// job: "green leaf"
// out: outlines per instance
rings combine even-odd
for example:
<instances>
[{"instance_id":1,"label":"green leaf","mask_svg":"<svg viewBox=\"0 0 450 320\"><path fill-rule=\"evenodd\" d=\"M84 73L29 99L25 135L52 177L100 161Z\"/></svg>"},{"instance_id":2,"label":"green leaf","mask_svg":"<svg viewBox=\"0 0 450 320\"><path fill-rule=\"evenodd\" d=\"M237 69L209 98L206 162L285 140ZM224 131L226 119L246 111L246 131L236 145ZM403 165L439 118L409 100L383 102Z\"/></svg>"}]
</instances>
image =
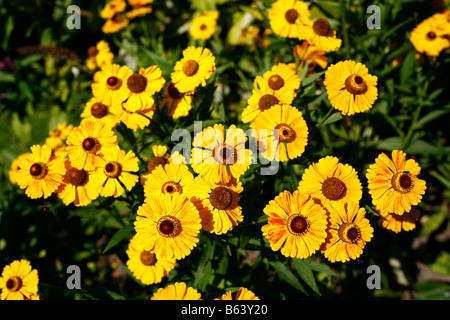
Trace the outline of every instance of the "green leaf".
<instances>
[{"instance_id":1,"label":"green leaf","mask_svg":"<svg viewBox=\"0 0 450 320\"><path fill-rule=\"evenodd\" d=\"M279 261L274 261L270 262L270 264L275 270L277 272L281 279L288 283L295 288L301 292L308 296L308 293L295 275L286 265Z\"/></svg>"},{"instance_id":2,"label":"green leaf","mask_svg":"<svg viewBox=\"0 0 450 320\"><path fill-rule=\"evenodd\" d=\"M202 287L204 289L209 281L209 277L207 276L211 274L211 264L210 260L213 258L215 249L216 242L208 239L205 243L202 249L203 249L202 255L199 261L196 274L195 273L194 287L198 288Z\"/></svg>"},{"instance_id":3,"label":"green leaf","mask_svg":"<svg viewBox=\"0 0 450 320\"><path fill-rule=\"evenodd\" d=\"M134 231L134 225L132 224L127 224L120 229L113 235L103 251L103 253L105 253L113 247L115 246L123 240L129 238L131 238L130 237Z\"/></svg>"},{"instance_id":4,"label":"green leaf","mask_svg":"<svg viewBox=\"0 0 450 320\"><path fill-rule=\"evenodd\" d=\"M312 83L318 78L324 74L325 72L326 71L322 71L314 74L305 78L302 82L303 87L304 86L307 86Z\"/></svg>"},{"instance_id":5,"label":"green leaf","mask_svg":"<svg viewBox=\"0 0 450 320\"><path fill-rule=\"evenodd\" d=\"M441 225L445 220L447 216L445 208L445 203L444 203L439 211L427 217L426 221L423 223L422 228L420 232L421 237L422 236L430 234L439 228Z\"/></svg>"},{"instance_id":6,"label":"green leaf","mask_svg":"<svg viewBox=\"0 0 450 320\"><path fill-rule=\"evenodd\" d=\"M400 71L400 82L404 84L406 80L409 79L414 71L415 57L416 52L412 49L406 56L402 64Z\"/></svg>"},{"instance_id":7,"label":"green leaf","mask_svg":"<svg viewBox=\"0 0 450 320\"><path fill-rule=\"evenodd\" d=\"M295 267L298 273L302 279L316 294L321 295L317 285L316 282L314 275L312 271L311 262L310 258L306 259L294 259L292 260Z\"/></svg>"},{"instance_id":8,"label":"green leaf","mask_svg":"<svg viewBox=\"0 0 450 320\"><path fill-rule=\"evenodd\" d=\"M334 113L325 120L322 124L322 125L326 125L331 124L340 120L344 117L343 116L340 112L335 112L337 113Z\"/></svg>"},{"instance_id":9,"label":"green leaf","mask_svg":"<svg viewBox=\"0 0 450 320\"><path fill-rule=\"evenodd\" d=\"M421 129L422 128L427 124L430 122L440 118L446 114L450 112L450 105L447 105L441 109L434 110L426 114L419 119L415 124L413 128L415 130Z\"/></svg>"}]
</instances>

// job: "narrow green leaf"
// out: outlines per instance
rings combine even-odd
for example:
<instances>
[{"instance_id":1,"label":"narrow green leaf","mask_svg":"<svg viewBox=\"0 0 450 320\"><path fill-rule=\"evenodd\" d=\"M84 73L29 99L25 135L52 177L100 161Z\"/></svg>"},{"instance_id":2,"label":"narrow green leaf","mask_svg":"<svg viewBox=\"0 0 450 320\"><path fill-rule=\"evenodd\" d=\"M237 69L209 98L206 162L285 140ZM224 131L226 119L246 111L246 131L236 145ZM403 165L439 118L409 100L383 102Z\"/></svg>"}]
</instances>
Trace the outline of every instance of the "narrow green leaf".
<instances>
[{"instance_id":1,"label":"narrow green leaf","mask_svg":"<svg viewBox=\"0 0 450 320\"><path fill-rule=\"evenodd\" d=\"M311 260L309 259L292 259L293 263L297 271L301 278L316 294L321 295L317 285L316 282L311 266Z\"/></svg>"},{"instance_id":2,"label":"narrow green leaf","mask_svg":"<svg viewBox=\"0 0 450 320\"><path fill-rule=\"evenodd\" d=\"M286 265L279 261L271 261L270 264L280 276L280 278L295 288L303 293L308 296L307 292L303 286L299 281L295 275Z\"/></svg>"},{"instance_id":3,"label":"narrow green leaf","mask_svg":"<svg viewBox=\"0 0 450 320\"><path fill-rule=\"evenodd\" d=\"M335 112L337 113L334 113L325 120L322 124L322 125L326 125L331 124L340 120L344 117L343 116L340 112Z\"/></svg>"},{"instance_id":4,"label":"narrow green leaf","mask_svg":"<svg viewBox=\"0 0 450 320\"><path fill-rule=\"evenodd\" d=\"M127 224L120 229L113 235L103 251L103 253L105 253L113 247L115 246L123 240L130 237L131 235L134 231L134 225L132 224Z\"/></svg>"}]
</instances>

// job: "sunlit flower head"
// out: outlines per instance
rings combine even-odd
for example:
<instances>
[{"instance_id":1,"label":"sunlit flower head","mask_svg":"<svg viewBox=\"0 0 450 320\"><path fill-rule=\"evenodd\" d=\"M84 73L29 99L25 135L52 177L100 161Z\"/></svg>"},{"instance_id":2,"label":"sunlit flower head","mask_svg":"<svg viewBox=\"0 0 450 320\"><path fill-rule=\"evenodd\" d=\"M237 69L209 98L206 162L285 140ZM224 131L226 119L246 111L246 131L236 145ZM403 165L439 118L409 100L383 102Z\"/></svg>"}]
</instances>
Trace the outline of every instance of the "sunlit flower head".
<instances>
[{"instance_id":1,"label":"sunlit flower head","mask_svg":"<svg viewBox=\"0 0 450 320\"><path fill-rule=\"evenodd\" d=\"M218 29L217 22L219 15L219 11L206 11L201 14L193 18L191 27L189 31L190 36L194 39L199 39L206 40L210 38Z\"/></svg>"},{"instance_id":2,"label":"sunlit flower head","mask_svg":"<svg viewBox=\"0 0 450 320\"><path fill-rule=\"evenodd\" d=\"M104 65L100 70L95 73L93 79L94 81L91 85L92 92L94 97L101 101L104 105L110 106L114 103L120 103L120 97L121 89L126 85L125 81L133 72L130 68L126 66L122 66L118 64L112 64L110 65Z\"/></svg>"},{"instance_id":3,"label":"sunlit flower head","mask_svg":"<svg viewBox=\"0 0 450 320\"><path fill-rule=\"evenodd\" d=\"M12 261L12 263L4 267L0 279L0 289L2 290L0 300L24 300L37 296L39 279L37 270L33 269L29 261L24 259Z\"/></svg>"},{"instance_id":4,"label":"sunlit flower head","mask_svg":"<svg viewBox=\"0 0 450 320\"><path fill-rule=\"evenodd\" d=\"M120 117L113 113L112 113L111 109L112 109L110 105L107 105L101 102L101 99L93 97L87 102L83 111L80 116L82 118L82 122L89 120L103 122L105 126L114 129L120 122Z\"/></svg>"},{"instance_id":5,"label":"sunlit flower head","mask_svg":"<svg viewBox=\"0 0 450 320\"><path fill-rule=\"evenodd\" d=\"M231 290L223 294L220 298L221 299L214 299L217 300L261 300L252 291L246 288L242 287L234 294Z\"/></svg>"},{"instance_id":6,"label":"sunlit flower head","mask_svg":"<svg viewBox=\"0 0 450 320\"><path fill-rule=\"evenodd\" d=\"M303 18L299 20L297 24L298 38L301 40L306 40L311 44L318 49L326 52L330 52L338 50L341 46L343 40L336 38L336 31L331 29L329 21L325 18L321 18L313 20Z\"/></svg>"},{"instance_id":7,"label":"sunlit flower head","mask_svg":"<svg viewBox=\"0 0 450 320\"><path fill-rule=\"evenodd\" d=\"M167 108L167 115L172 117L173 119L177 119L181 117L186 117L189 113L192 108L193 96L193 92L182 93L175 87L174 83L170 82L166 87L163 94L162 99L160 106L160 110L161 109Z\"/></svg>"},{"instance_id":8,"label":"sunlit flower head","mask_svg":"<svg viewBox=\"0 0 450 320\"><path fill-rule=\"evenodd\" d=\"M272 5L269 12L269 19L271 28L274 33L282 37L293 38L297 38L298 36L297 26L296 23L300 21L301 17L308 18L312 15L311 14L307 5L304 1L296 0L276 0Z\"/></svg>"},{"instance_id":9,"label":"sunlit flower head","mask_svg":"<svg viewBox=\"0 0 450 320\"><path fill-rule=\"evenodd\" d=\"M178 283L171 284L164 288L160 288L155 292L151 298L151 300L201 300L201 294L195 289L191 287L187 287L186 283L182 282L176 282Z\"/></svg>"},{"instance_id":10,"label":"sunlit flower head","mask_svg":"<svg viewBox=\"0 0 450 320\"><path fill-rule=\"evenodd\" d=\"M379 222L380 222L383 228L393 231L394 233L398 233L404 231L410 231L416 228L416 223L418 220L420 215L420 211L414 207L408 212L403 213L405 214L400 215L393 213L388 213L380 216Z\"/></svg>"},{"instance_id":11,"label":"sunlit flower head","mask_svg":"<svg viewBox=\"0 0 450 320\"><path fill-rule=\"evenodd\" d=\"M426 19L417 25L412 31L410 35L410 41L416 50L420 53L426 54L428 56L436 57L445 49L450 47L450 23L445 15L435 15Z\"/></svg>"}]
</instances>

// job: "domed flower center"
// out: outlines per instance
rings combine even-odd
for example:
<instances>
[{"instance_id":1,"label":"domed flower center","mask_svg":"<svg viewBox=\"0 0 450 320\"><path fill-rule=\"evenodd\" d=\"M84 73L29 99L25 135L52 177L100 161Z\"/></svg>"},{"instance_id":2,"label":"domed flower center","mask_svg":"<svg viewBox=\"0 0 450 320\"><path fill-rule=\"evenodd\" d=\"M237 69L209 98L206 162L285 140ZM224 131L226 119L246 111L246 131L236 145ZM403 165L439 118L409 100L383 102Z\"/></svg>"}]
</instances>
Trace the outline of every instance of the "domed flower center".
<instances>
[{"instance_id":1,"label":"domed flower center","mask_svg":"<svg viewBox=\"0 0 450 320\"><path fill-rule=\"evenodd\" d=\"M121 164L115 161L110 161L112 162L108 162L104 168L104 172L107 177L110 178L116 178L121 174L122 170Z\"/></svg>"},{"instance_id":2,"label":"domed flower center","mask_svg":"<svg viewBox=\"0 0 450 320\"><path fill-rule=\"evenodd\" d=\"M197 62L193 60L190 59L183 63L182 69L183 73L187 76L192 76L196 74L199 68L199 66Z\"/></svg>"},{"instance_id":3,"label":"domed flower center","mask_svg":"<svg viewBox=\"0 0 450 320\"><path fill-rule=\"evenodd\" d=\"M85 139L84 139L82 143L82 146L85 151L86 152L92 154L93 154L99 151L101 147L100 143L99 142L96 138L89 137Z\"/></svg>"},{"instance_id":4,"label":"domed flower center","mask_svg":"<svg viewBox=\"0 0 450 320\"><path fill-rule=\"evenodd\" d=\"M90 110L93 117L94 116L96 118L102 118L107 115L108 111L108 110L107 106L99 102L97 102L92 105Z\"/></svg>"},{"instance_id":5,"label":"domed flower center","mask_svg":"<svg viewBox=\"0 0 450 320\"><path fill-rule=\"evenodd\" d=\"M205 24L203 24L200 26L200 30L204 31L205 30L207 29L207 25Z\"/></svg>"},{"instance_id":6,"label":"domed flower center","mask_svg":"<svg viewBox=\"0 0 450 320\"><path fill-rule=\"evenodd\" d=\"M110 76L107 80L107 85L109 89L113 90L117 90L121 87L122 83L122 81L118 78L114 76Z\"/></svg>"},{"instance_id":7,"label":"domed flower center","mask_svg":"<svg viewBox=\"0 0 450 320\"><path fill-rule=\"evenodd\" d=\"M426 36L428 40L434 40L436 37L436 33L432 31L428 32Z\"/></svg>"},{"instance_id":8,"label":"domed flower center","mask_svg":"<svg viewBox=\"0 0 450 320\"><path fill-rule=\"evenodd\" d=\"M173 99L178 100L182 98L183 96L183 94L179 92L179 90L175 87L174 83L170 83L167 89L168 95Z\"/></svg>"},{"instance_id":9,"label":"domed flower center","mask_svg":"<svg viewBox=\"0 0 450 320\"><path fill-rule=\"evenodd\" d=\"M212 152L212 155L216 163L221 164L236 164L237 162L237 154L234 147L224 144L215 147Z\"/></svg>"},{"instance_id":10,"label":"domed flower center","mask_svg":"<svg viewBox=\"0 0 450 320\"><path fill-rule=\"evenodd\" d=\"M289 232L294 235L300 235L307 231L308 226L308 222L305 217L299 214L293 214L295 215L290 215L287 221L286 225Z\"/></svg>"},{"instance_id":11,"label":"domed flower center","mask_svg":"<svg viewBox=\"0 0 450 320\"><path fill-rule=\"evenodd\" d=\"M98 53L99 52L95 46L92 46L88 48L88 55L91 57L95 57Z\"/></svg>"},{"instance_id":12,"label":"domed flower center","mask_svg":"<svg viewBox=\"0 0 450 320\"><path fill-rule=\"evenodd\" d=\"M34 179L39 180L45 178L48 172L48 168L47 165L41 162L38 162L31 165L30 170L30 174Z\"/></svg>"},{"instance_id":13,"label":"domed flower center","mask_svg":"<svg viewBox=\"0 0 450 320\"><path fill-rule=\"evenodd\" d=\"M167 238L172 238L178 236L181 232L181 222L175 217L168 215L167 215L160 218L157 223L157 230L160 235Z\"/></svg>"},{"instance_id":14,"label":"domed flower center","mask_svg":"<svg viewBox=\"0 0 450 320\"><path fill-rule=\"evenodd\" d=\"M140 255L140 260L143 265L147 266L151 266L156 264L157 260L156 256L153 252L149 251L143 250Z\"/></svg>"},{"instance_id":15,"label":"domed flower center","mask_svg":"<svg viewBox=\"0 0 450 320\"><path fill-rule=\"evenodd\" d=\"M268 81L268 85L271 89L276 90L278 90L284 86L284 81L282 77L278 75L273 75L269 77Z\"/></svg>"},{"instance_id":16,"label":"domed flower center","mask_svg":"<svg viewBox=\"0 0 450 320\"><path fill-rule=\"evenodd\" d=\"M143 76L140 74L134 74L129 77L127 81L127 85L130 91L134 93L140 93L144 91L146 89L147 85L147 79Z\"/></svg>"},{"instance_id":17,"label":"domed flower center","mask_svg":"<svg viewBox=\"0 0 450 320\"><path fill-rule=\"evenodd\" d=\"M328 199L333 201L342 199L346 194L347 189L345 184L340 180L338 178L332 177L331 178L327 178L322 184L322 194Z\"/></svg>"},{"instance_id":18,"label":"domed flower center","mask_svg":"<svg viewBox=\"0 0 450 320\"><path fill-rule=\"evenodd\" d=\"M392 178L391 179L391 183L394 190L400 193L407 193L413 189L414 185L413 177L408 173L403 172L399 172L395 174L394 174Z\"/></svg>"},{"instance_id":19,"label":"domed flower center","mask_svg":"<svg viewBox=\"0 0 450 320\"><path fill-rule=\"evenodd\" d=\"M341 225L340 226L338 230L338 235L341 240L349 244L354 243L360 239L361 237L361 232L359 226L351 222L346 222Z\"/></svg>"},{"instance_id":20,"label":"domed flower center","mask_svg":"<svg viewBox=\"0 0 450 320\"><path fill-rule=\"evenodd\" d=\"M277 131L278 129L279 141L282 142L289 142L287 143L294 141L296 137L296 133L289 125L282 123L284 124L278 124L275 128Z\"/></svg>"},{"instance_id":21,"label":"domed flower center","mask_svg":"<svg viewBox=\"0 0 450 320\"><path fill-rule=\"evenodd\" d=\"M363 94L368 91L367 90L367 85L362 77L356 74L355 74L348 76L345 81L345 86L346 90L352 94L356 95Z\"/></svg>"},{"instance_id":22,"label":"domed flower center","mask_svg":"<svg viewBox=\"0 0 450 320\"><path fill-rule=\"evenodd\" d=\"M16 276L9 278L6 282L6 288L11 292L16 292L20 290L22 286L22 279Z\"/></svg>"},{"instance_id":23,"label":"domed flower center","mask_svg":"<svg viewBox=\"0 0 450 320\"><path fill-rule=\"evenodd\" d=\"M160 165L164 165L168 163L169 162L165 159L159 156L155 156L157 157L152 157L148 162L147 166L148 170L149 173L153 171L156 167Z\"/></svg>"},{"instance_id":24,"label":"domed flower center","mask_svg":"<svg viewBox=\"0 0 450 320\"><path fill-rule=\"evenodd\" d=\"M286 11L285 16L286 21L291 24L294 24L299 15L297 11L294 9L288 9L290 10Z\"/></svg>"},{"instance_id":25,"label":"domed flower center","mask_svg":"<svg viewBox=\"0 0 450 320\"><path fill-rule=\"evenodd\" d=\"M221 187L217 187L211 191L209 198L209 200L212 206L217 209L221 210L225 210L226 209L231 205L232 201L232 194L230 190L225 187L219 186Z\"/></svg>"},{"instance_id":26,"label":"domed flower center","mask_svg":"<svg viewBox=\"0 0 450 320\"><path fill-rule=\"evenodd\" d=\"M314 33L320 36L327 36L329 33L331 29L330 30L330 25L327 19L321 18L316 20L315 20L313 24L313 29Z\"/></svg>"},{"instance_id":27,"label":"domed flower center","mask_svg":"<svg viewBox=\"0 0 450 320\"><path fill-rule=\"evenodd\" d=\"M81 186L85 184L88 180L88 176L86 171L82 169L80 170L75 168L72 168L68 169L65 176L68 182L73 185L76 186Z\"/></svg>"},{"instance_id":28,"label":"domed flower center","mask_svg":"<svg viewBox=\"0 0 450 320\"><path fill-rule=\"evenodd\" d=\"M164 183L162 187L162 193L167 193L171 194L177 192L181 193L182 192L182 188L180 184L176 182L172 181L167 181L169 182Z\"/></svg>"},{"instance_id":29,"label":"domed flower center","mask_svg":"<svg viewBox=\"0 0 450 320\"><path fill-rule=\"evenodd\" d=\"M269 94L264 94L259 100L258 105L260 110L262 111L266 110L275 105L278 104L279 100L273 95Z\"/></svg>"}]
</instances>

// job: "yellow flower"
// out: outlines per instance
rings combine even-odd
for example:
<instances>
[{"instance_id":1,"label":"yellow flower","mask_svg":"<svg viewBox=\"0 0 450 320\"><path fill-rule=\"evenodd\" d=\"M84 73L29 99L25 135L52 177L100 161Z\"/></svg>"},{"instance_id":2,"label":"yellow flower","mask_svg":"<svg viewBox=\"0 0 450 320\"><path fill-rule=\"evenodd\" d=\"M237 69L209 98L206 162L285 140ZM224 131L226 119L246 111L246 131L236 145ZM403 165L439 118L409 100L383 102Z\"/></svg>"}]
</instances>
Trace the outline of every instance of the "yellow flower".
<instances>
[{"instance_id":1,"label":"yellow flower","mask_svg":"<svg viewBox=\"0 0 450 320\"><path fill-rule=\"evenodd\" d=\"M122 185L129 191L132 189L139 180L139 176L130 172L138 172L139 168L138 164L139 160L131 150L126 152L116 145L102 150L102 154L97 169L92 175L92 179L100 181L103 186L100 195L104 197L120 197L125 191Z\"/></svg>"},{"instance_id":2,"label":"yellow flower","mask_svg":"<svg viewBox=\"0 0 450 320\"><path fill-rule=\"evenodd\" d=\"M324 208L307 194L301 192L297 190L291 194L288 190L281 193L268 203L264 209L264 213L268 216L268 222L261 228L264 237L268 239L272 250L277 251L281 249L281 254L286 257L303 259L310 256L320 249L321 244L325 241L327 224L327 213Z\"/></svg>"},{"instance_id":3,"label":"yellow flower","mask_svg":"<svg viewBox=\"0 0 450 320\"><path fill-rule=\"evenodd\" d=\"M298 33L296 24L302 17L309 18L311 14L308 7L305 2L297 0L276 0L272 5L269 13L269 17L270 25L274 33L282 37L293 38L298 38Z\"/></svg>"},{"instance_id":4,"label":"yellow flower","mask_svg":"<svg viewBox=\"0 0 450 320\"><path fill-rule=\"evenodd\" d=\"M193 91L199 86L206 86L206 80L210 78L216 69L215 62L215 58L209 49L200 47L191 46L183 51L183 58L175 63L174 70L171 75L171 79L175 86L180 92L184 93Z\"/></svg>"},{"instance_id":5,"label":"yellow flower","mask_svg":"<svg viewBox=\"0 0 450 320\"><path fill-rule=\"evenodd\" d=\"M166 88L164 92L162 101L160 105L160 109L162 109L167 105L167 112L168 116L170 116L174 119L178 119L178 118L187 116L192 108L193 93L182 93L175 87L174 83L170 82Z\"/></svg>"},{"instance_id":6,"label":"yellow flower","mask_svg":"<svg viewBox=\"0 0 450 320\"><path fill-rule=\"evenodd\" d=\"M324 83L331 105L345 115L352 115L356 113L367 111L372 107L378 96L377 83L378 77L369 74L366 66L351 60L347 60L336 63L330 66L325 73L325 78Z\"/></svg>"},{"instance_id":7,"label":"yellow flower","mask_svg":"<svg viewBox=\"0 0 450 320\"><path fill-rule=\"evenodd\" d=\"M110 19L114 17L117 13L120 13L124 11L127 5L125 0L112 0L106 4L101 11L100 16L104 19Z\"/></svg>"},{"instance_id":8,"label":"yellow flower","mask_svg":"<svg viewBox=\"0 0 450 320\"><path fill-rule=\"evenodd\" d=\"M74 128L67 139L66 151L73 167L90 171L94 170L102 163L99 154L103 150L118 144L117 137L110 127L106 127L104 123L95 121L88 120L81 123L80 126Z\"/></svg>"},{"instance_id":9,"label":"yellow flower","mask_svg":"<svg viewBox=\"0 0 450 320\"><path fill-rule=\"evenodd\" d=\"M194 177L186 164L182 164L166 163L168 164L156 166L149 174L145 176L146 179L144 187L144 193L147 201L150 198L164 194L183 193L189 185L193 181Z\"/></svg>"},{"instance_id":10,"label":"yellow flower","mask_svg":"<svg viewBox=\"0 0 450 320\"><path fill-rule=\"evenodd\" d=\"M112 109L110 105L107 105L101 102L101 99L96 98L92 97L87 103L82 113L81 114L82 122L87 121L98 121L104 123L105 127L108 127L114 130L120 122L120 117L113 113L112 113L111 109Z\"/></svg>"},{"instance_id":11,"label":"yellow flower","mask_svg":"<svg viewBox=\"0 0 450 320\"><path fill-rule=\"evenodd\" d=\"M12 261L12 263L4 267L0 280L0 289L2 290L0 300L24 300L30 298L36 294L37 296L39 279L37 270L32 268L30 262L24 259Z\"/></svg>"},{"instance_id":12,"label":"yellow flower","mask_svg":"<svg viewBox=\"0 0 450 320\"><path fill-rule=\"evenodd\" d=\"M66 158L65 162L66 172L60 185L56 193L66 206L72 203L76 206L86 206L98 197L102 187L102 181L92 178L92 174L82 169L77 169L71 166L70 160Z\"/></svg>"},{"instance_id":13,"label":"yellow flower","mask_svg":"<svg viewBox=\"0 0 450 320\"><path fill-rule=\"evenodd\" d=\"M194 39L200 39L205 40L210 38L217 30L217 22L219 14L218 11L206 11L200 15L193 18L191 27L189 31L190 36Z\"/></svg>"},{"instance_id":14,"label":"yellow flower","mask_svg":"<svg viewBox=\"0 0 450 320\"><path fill-rule=\"evenodd\" d=\"M308 18L300 19L297 24L298 38L301 40L305 40L320 50L327 52L337 51L341 47L342 43L341 39L336 38L336 31L331 30L330 24L327 19L323 18L316 19L313 21Z\"/></svg>"},{"instance_id":15,"label":"yellow flower","mask_svg":"<svg viewBox=\"0 0 450 320\"><path fill-rule=\"evenodd\" d=\"M198 235L201 229L201 220L198 211L185 195L178 193L174 193L170 194L166 193L158 196L149 198L138 210L136 219L134 224L137 236L143 244L143 248L148 251L154 251L155 254L162 259L171 258L177 259L182 259L189 255L199 240Z\"/></svg>"},{"instance_id":16,"label":"yellow flower","mask_svg":"<svg viewBox=\"0 0 450 320\"><path fill-rule=\"evenodd\" d=\"M381 215L385 215L389 213L393 213L400 215L411 211L412 206L419 204L426 189L426 182L418 178L421 169L418 163L412 159L406 160L406 153L395 149L392 153L392 161L386 154L382 153L375 159L375 163L370 165L367 171L368 186L374 206L380 211Z\"/></svg>"},{"instance_id":17,"label":"yellow flower","mask_svg":"<svg viewBox=\"0 0 450 320\"><path fill-rule=\"evenodd\" d=\"M236 292L236 293L233 299L233 294L231 290L222 295L220 299L214 299L217 300L261 300L254 293L246 288L242 287Z\"/></svg>"},{"instance_id":18,"label":"yellow flower","mask_svg":"<svg viewBox=\"0 0 450 320\"><path fill-rule=\"evenodd\" d=\"M21 189L26 189L25 192L27 196L33 199L40 198L40 197L47 198L55 191L62 182L62 178L66 171L64 164L64 157L62 156L52 154L51 148L46 145L34 145L30 148L32 153L28 156L20 159L19 166L20 168L17 177L17 182Z\"/></svg>"},{"instance_id":19,"label":"yellow flower","mask_svg":"<svg viewBox=\"0 0 450 320\"><path fill-rule=\"evenodd\" d=\"M56 129L50 131L48 136L45 141L46 145L50 146L54 153L59 153L64 150L65 146L65 142L68 136L73 128L73 125L64 122L57 125Z\"/></svg>"},{"instance_id":20,"label":"yellow flower","mask_svg":"<svg viewBox=\"0 0 450 320\"><path fill-rule=\"evenodd\" d=\"M16 184L17 184L17 178L20 168L19 163L24 159L28 157L28 156L32 154L28 152L21 154L15 158L12 162L10 166L10 170L8 172L9 178L11 183Z\"/></svg>"},{"instance_id":21,"label":"yellow flower","mask_svg":"<svg viewBox=\"0 0 450 320\"><path fill-rule=\"evenodd\" d=\"M327 68L328 64L327 58L325 55L325 51L321 50L310 44L306 41L303 41L301 45L297 45L294 49L293 55L298 57L300 59L300 63L299 68L296 72L300 73L303 67L307 64L308 68L307 75L314 73L316 66L318 66L323 69Z\"/></svg>"},{"instance_id":22,"label":"yellow flower","mask_svg":"<svg viewBox=\"0 0 450 320\"><path fill-rule=\"evenodd\" d=\"M126 85L125 80L134 72L126 66L121 66L117 64L112 64L103 66L100 70L95 73L93 79L94 81L91 86L93 96L99 100L104 104L112 107L113 103L120 104L120 91L123 86Z\"/></svg>"},{"instance_id":23,"label":"yellow flower","mask_svg":"<svg viewBox=\"0 0 450 320\"><path fill-rule=\"evenodd\" d=\"M274 90L268 87L264 87L260 88L256 87L252 91L252 96L247 100L247 105L242 112L241 119L243 123L252 123L257 117L260 113L276 105L291 104L294 98L293 94L286 90Z\"/></svg>"},{"instance_id":24,"label":"yellow flower","mask_svg":"<svg viewBox=\"0 0 450 320\"><path fill-rule=\"evenodd\" d=\"M119 97L119 101L123 102L121 107L130 112L134 112L147 109L153 106L154 102L153 95L164 87L165 80L162 76L162 71L157 65L153 65L147 68L140 68L139 73L135 73L130 75L125 79L123 88Z\"/></svg>"},{"instance_id":25,"label":"yellow flower","mask_svg":"<svg viewBox=\"0 0 450 320\"><path fill-rule=\"evenodd\" d=\"M357 259L362 253L366 243L370 241L373 236L373 229L370 225L369 219L365 218L366 211L364 208L360 208L358 203L349 203L333 202L327 206L330 216L330 224L328 230L329 234L326 241L323 245L321 249L327 259L332 262L345 262L353 259Z\"/></svg>"},{"instance_id":26,"label":"yellow flower","mask_svg":"<svg viewBox=\"0 0 450 320\"><path fill-rule=\"evenodd\" d=\"M86 64L89 70L94 70L102 67L107 64L113 64L114 54L110 50L109 44L105 40L101 40L94 46L89 47L88 51L89 59L86 60Z\"/></svg>"},{"instance_id":27,"label":"yellow flower","mask_svg":"<svg viewBox=\"0 0 450 320\"><path fill-rule=\"evenodd\" d=\"M302 179L299 183L298 189L302 192L310 194L314 198L318 199L325 207L330 203L338 202L341 203L349 202L354 203L358 203L362 197L362 186L355 169L349 165L340 163L338 158L330 156L322 157L317 163L311 164L304 172Z\"/></svg>"},{"instance_id":28,"label":"yellow flower","mask_svg":"<svg viewBox=\"0 0 450 320\"><path fill-rule=\"evenodd\" d=\"M242 209L239 205L240 196L239 195L243 190L241 182L234 180L229 183L217 182L217 183L206 180L202 176L197 176L189 187L185 192L197 208L201 217L202 229L209 232L217 234L224 234L233 229L238 223L243 221Z\"/></svg>"},{"instance_id":29,"label":"yellow flower","mask_svg":"<svg viewBox=\"0 0 450 320\"><path fill-rule=\"evenodd\" d=\"M115 33L128 26L129 22L129 20L125 18L120 14L116 14L113 18L107 20L101 29L105 34Z\"/></svg>"},{"instance_id":30,"label":"yellow flower","mask_svg":"<svg viewBox=\"0 0 450 320\"><path fill-rule=\"evenodd\" d=\"M258 142L258 148L261 155L266 159L280 161L284 162L290 159L294 159L302 155L308 142L308 128L306 122L303 117L301 111L290 105L275 105L269 109L261 112L253 123L251 123L251 128L255 130L254 134Z\"/></svg>"},{"instance_id":31,"label":"yellow flower","mask_svg":"<svg viewBox=\"0 0 450 320\"><path fill-rule=\"evenodd\" d=\"M254 87L259 89L263 88L267 88L276 91L286 91L293 96L285 101L291 100L291 103L296 96L296 90L300 88L301 79L296 73L288 64L283 63L279 63L273 66L271 70L266 72L261 76L256 76L254 82Z\"/></svg>"},{"instance_id":32,"label":"yellow flower","mask_svg":"<svg viewBox=\"0 0 450 320\"><path fill-rule=\"evenodd\" d=\"M127 266L135 278L139 280L145 285L150 285L162 282L162 278L167 276L172 269L174 269L176 261L175 259L159 259L154 252L145 250L142 243L134 236L130 241L126 252L128 259L126 263Z\"/></svg>"},{"instance_id":33,"label":"yellow flower","mask_svg":"<svg viewBox=\"0 0 450 320\"><path fill-rule=\"evenodd\" d=\"M194 171L208 180L212 182L223 182L227 183L233 179L238 179L250 166L252 152L245 145L247 138L243 130L232 125L226 130L223 124L216 124L212 127L208 127L195 135L191 155L191 166Z\"/></svg>"},{"instance_id":34,"label":"yellow flower","mask_svg":"<svg viewBox=\"0 0 450 320\"><path fill-rule=\"evenodd\" d=\"M426 19L413 29L410 35L410 41L418 52L426 54L428 56L436 57L446 48L450 47L450 22L444 17L443 19L439 14Z\"/></svg>"},{"instance_id":35,"label":"yellow flower","mask_svg":"<svg viewBox=\"0 0 450 320\"><path fill-rule=\"evenodd\" d=\"M155 292L151 298L151 300L201 300L201 294L195 289L191 287L187 287L186 283L182 282L178 282L167 286L164 288L160 288Z\"/></svg>"},{"instance_id":36,"label":"yellow flower","mask_svg":"<svg viewBox=\"0 0 450 320\"><path fill-rule=\"evenodd\" d=\"M416 221L419 219L420 213L418 209L413 207L410 212L405 212L404 214L400 215L393 213L388 213L380 216L379 221L384 229L390 230L396 233L403 231L410 231L416 228Z\"/></svg>"},{"instance_id":37,"label":"yellow flower","mask_svg":"<svg viewBox=\"0 0 450 320\"><path fill-rule=\"evenodd\" d=\"M137 17L142 17L152 12L153 10L152 6L142 6L140 7L136 7L134 8L130 11L126 13L126 18L129 19L133 19Z\"/></svg>"},{"instance_id":38,"label":"yellow flower","mask_svg":"<svg viewBox=\"0 0 450 320\"><path fill-rule=\"evenodd\" d=\"M127 110L120 104L113 104L111 111L115 115L119 116L121 122L129 129L136 131L139 129L143 129L148 126L149 126L154 115L156 108L155 104L145 109L136 111L137 112L131 112Z\"/></svg>"}]
</instances>

